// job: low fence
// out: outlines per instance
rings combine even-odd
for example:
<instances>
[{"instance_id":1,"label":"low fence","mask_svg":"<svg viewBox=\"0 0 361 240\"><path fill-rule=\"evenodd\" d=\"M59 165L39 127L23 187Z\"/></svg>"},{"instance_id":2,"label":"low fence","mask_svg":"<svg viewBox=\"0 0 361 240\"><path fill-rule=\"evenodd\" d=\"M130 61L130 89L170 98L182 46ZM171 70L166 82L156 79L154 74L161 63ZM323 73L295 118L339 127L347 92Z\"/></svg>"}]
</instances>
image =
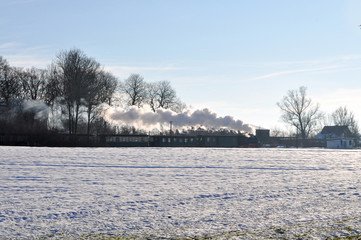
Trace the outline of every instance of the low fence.
<instances>
[{"instance_id":1,"label":"low fence","mask_svg":"<svg viewBox=\"0 0 361 240\"><path fill-rule=\"evenodd\" d=\"M261 142L260 146L279 147L318 147L323 148L327 146L326 141L325 139L308 139L302 140L301 138L289 137L270 137L265 141L261 141Z\"/></svg>"},{"instance_id":2,"label":"low fence","mask_svg":"<svg viewBox=\"0 0 361 240\"><path fill-rule=\"evenodd\" d=\"M46 134L14 134L8 135L10 134L4 134L0 135L0 145L21 146L38 146L61 147L67 147L80 146L78 147L87 146L101 146L98 137L90 135L91 136L85 135L74 135L54 133L48 133Z\"/></svg>"}]
</instances>

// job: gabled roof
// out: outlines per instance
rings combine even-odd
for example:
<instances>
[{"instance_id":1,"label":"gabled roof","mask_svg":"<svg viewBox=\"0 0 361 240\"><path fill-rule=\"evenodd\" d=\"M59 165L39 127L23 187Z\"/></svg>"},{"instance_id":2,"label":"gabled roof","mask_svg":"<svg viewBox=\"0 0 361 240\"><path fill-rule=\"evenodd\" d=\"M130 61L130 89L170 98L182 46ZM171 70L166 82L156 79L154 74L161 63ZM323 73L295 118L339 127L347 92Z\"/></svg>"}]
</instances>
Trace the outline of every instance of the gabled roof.
<instances>
[{"instance_id":1,"label":"gabled roof","mask_svg":"<svg viewBox=\"0 0 361 240\"><path fill-rule=\"evenodd\" d=\"M325 135L323 136L334 137L346 137L351 135L351 133L348 127L349 126L325 126L322 130L320 134Z\"/></svg>"}]
</instances>

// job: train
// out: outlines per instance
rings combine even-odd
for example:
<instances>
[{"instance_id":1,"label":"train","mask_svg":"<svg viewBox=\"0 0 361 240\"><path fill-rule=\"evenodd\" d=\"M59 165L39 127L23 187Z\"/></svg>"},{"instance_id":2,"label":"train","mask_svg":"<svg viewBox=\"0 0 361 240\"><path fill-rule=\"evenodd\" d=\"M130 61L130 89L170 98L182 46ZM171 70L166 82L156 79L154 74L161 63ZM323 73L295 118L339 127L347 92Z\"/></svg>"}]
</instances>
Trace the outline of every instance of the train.
<instances>
[{"instance_id":1,"label":"train","mask_svg":"<svg viewBox=\"0 0 361 240\"><path fill-rule=\"evenodd\" d=\"M225 135L217 134L207 134L184 134L174 135L170 134L166 135L151 135L145 134L133 135L123 134L103 135L99 136L101 145L109 147L209 147L232 148L243 148L258 147L258 140L255 135L242 133Z\"/></svg>"},{"instance_id":2,"label":"train","mask_svg":"<svg viewBox=\"0 0 361 240\"><path fill-rule=\"evenodd\" d=\"M156 134L106 134L94 135L78 134L74 135L58 133L34 134L0 134L0 145L27 146L71 147L207 147L242 148L258 147L260 141L253 134L231 131L220 131L216 132L206 131L193 131L180 133L177 131L176 133L166 134L162 133Z\"/></svg>"}]
</instances>

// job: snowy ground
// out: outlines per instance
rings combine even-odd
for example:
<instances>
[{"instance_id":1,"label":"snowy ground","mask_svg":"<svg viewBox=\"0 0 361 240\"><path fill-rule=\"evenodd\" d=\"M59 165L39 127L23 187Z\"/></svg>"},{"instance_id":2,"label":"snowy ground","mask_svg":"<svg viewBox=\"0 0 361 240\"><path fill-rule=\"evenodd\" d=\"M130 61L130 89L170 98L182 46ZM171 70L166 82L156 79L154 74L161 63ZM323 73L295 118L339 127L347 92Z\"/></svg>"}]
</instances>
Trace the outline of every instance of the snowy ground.
<instances>
[{"instance_id":1,"label":"snowy ground","mask_svg":"<svg viewBox=\"0 0 361 240\"><path fill-rule=\"evenodd\" d=\"M236 238L254 239L263 238L319 238L352 236L361 234L361 151L356 150L294 149L238 149L152 148L46 148L0 147L0 239L67 238L86 238L112 235L145 238L186 238L212 236L221 239Z\"/></svg>"}]
</instances>

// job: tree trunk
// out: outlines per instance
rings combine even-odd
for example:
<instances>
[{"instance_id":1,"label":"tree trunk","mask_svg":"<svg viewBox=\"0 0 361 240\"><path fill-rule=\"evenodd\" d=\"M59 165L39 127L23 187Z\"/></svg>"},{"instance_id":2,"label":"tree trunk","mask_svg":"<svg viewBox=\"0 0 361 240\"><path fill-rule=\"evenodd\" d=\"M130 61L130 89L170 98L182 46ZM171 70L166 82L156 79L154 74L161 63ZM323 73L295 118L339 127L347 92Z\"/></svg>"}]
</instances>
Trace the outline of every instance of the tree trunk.
<instances>
[{"instance_id":1,"label":"tree trunk","mask_svg":"<svg viewBox=\"0 0 361 240\"><path fill-rule=\"evenodd\" d=\"M72 110L70 104L68 104L68 122L69 134L71 135L73 133L72 130Z\"/></svg>"},{"instance_id":2,"label":"tree trunk","mask_svg":"<svg viewBox=\"0 0 361 240\"><path fill-rule=\"evenodd\" d=\"M90 132L91 118L91 106L88 106L87 119L88 117L87 122L87 132L88 138L89 140Z\"/></svg>"},{"instance_id":3,"label":"tree trunk","mask_svg":"<svg viewBox=\"0 0 361 240\"><path fill-rule=\"evenodd\" d=\"M79 108L80 104L78 103L76 103L76 107L75 118L74 129L74 133L77 134L77 130L79 115Z\"/></svg>"}]
</instances>

